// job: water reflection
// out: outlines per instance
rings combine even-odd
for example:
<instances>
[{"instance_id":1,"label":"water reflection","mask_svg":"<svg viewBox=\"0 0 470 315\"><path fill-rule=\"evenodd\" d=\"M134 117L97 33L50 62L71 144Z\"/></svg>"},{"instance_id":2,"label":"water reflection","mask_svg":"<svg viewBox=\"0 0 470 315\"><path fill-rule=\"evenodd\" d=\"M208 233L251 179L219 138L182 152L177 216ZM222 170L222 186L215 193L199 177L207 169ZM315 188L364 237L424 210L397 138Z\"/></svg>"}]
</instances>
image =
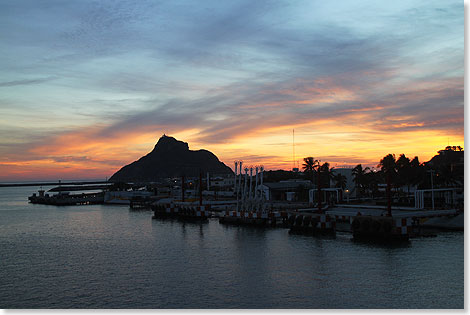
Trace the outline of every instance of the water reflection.
<instances>
[{"instance_id":1,"label":"water reflection","mask_svg":"<svg viewBox=\"0 0 470 315\"><path fill-rule=\"evenodd\" d=\"M152 212L131 212L125 207L95 206L59 208L50 206L36 207L27 204L19 209L12 205L1 204L2 197L0 193L0 208L9 210L0 212L0 307L52 307L56 308L79 307L111 308L116 307L145 308L407 308L452 308L463 307L464 278L463 233L440 234L436 238L414 239L406 246L390 246L352 242L350 234L338 233L335 239L290 235L287 229L261 229L223 225L213 218L205 224L152 219Z\"/></svg>"}]
</instances>

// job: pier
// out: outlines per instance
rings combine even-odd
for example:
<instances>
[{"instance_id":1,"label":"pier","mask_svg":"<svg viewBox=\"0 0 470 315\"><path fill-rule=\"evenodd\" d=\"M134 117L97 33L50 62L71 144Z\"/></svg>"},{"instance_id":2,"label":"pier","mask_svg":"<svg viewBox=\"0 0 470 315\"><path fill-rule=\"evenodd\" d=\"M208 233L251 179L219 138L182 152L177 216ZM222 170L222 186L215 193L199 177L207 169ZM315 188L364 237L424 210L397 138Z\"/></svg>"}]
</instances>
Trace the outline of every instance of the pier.
<instances>
[{"instance_id":1,"label":"pier","mask_svg":"<svg viewBox=\"0 0 470 315\"><path fill-rule=\"evenodd\" d=\"M168 204L156 204L151 207L154 212L153 219L166 219L171 218L186 221L206 221L210 218L218 219L219 224L239 226L251 226L255 228L279 228L288 229L289 234L296 235L303 235L315 237L335 237L337 230L352 234L353 240L386 243L408 242L410 238L429 235L423 231L427 228L423 223L432 218L454 218L460 214L456 209L442 210L427 210L408 208L392 209L392 216L387 216L387 208L379 207L355 205L340 205L323 211L313 208L288 209L276 211L236 211L236 205L232 205L230 210L222 210L215 207L211 208L209 204L203 207L170 203ZM458 225L451 230L459 230Z\"/></svg>"},{"instance_id":2,"label":"pier","mask_svg":"<svg viewBox=\"0 0 470 315\"><path fill-rule=\"evenodd\" d=\"M174 204L156 204L151 207L154 213L153 219L166 219L170 218L174 219L178 219L182 221L207 221L209 217L212 217L212 214L210 210L210 206L202 206L186 205L182 204L178 205Z\"/></svg>"}]
</instances>

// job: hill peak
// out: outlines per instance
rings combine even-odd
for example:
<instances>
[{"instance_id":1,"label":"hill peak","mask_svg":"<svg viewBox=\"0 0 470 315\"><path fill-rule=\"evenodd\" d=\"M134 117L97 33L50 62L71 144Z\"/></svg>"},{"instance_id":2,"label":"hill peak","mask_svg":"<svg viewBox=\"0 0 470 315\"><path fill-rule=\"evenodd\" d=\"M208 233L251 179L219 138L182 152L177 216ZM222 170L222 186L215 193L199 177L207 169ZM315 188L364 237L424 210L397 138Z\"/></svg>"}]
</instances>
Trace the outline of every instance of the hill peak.
<instances>
[{"instance_id":1,"label":"hill peak","mask_svg":"<svg viewBox=\"0 0 470 315\"><path fill-rule=\"evenodd\" d=\"M159 139L156 145L155 146L153 151L161 151L172 150L176 149L188 151L189 147L188 143L181 141L178 140L173 137L163 134Z\"/></svg>"},{"instance_id":2,"label":"hill peak","mask_svg":"<svg viewBox=\"0 0 470 315\"><path fill-rule=\"evenodd\" d=\"M204 174L208 172L214 175L226 175L233 174L232 170L222 162L210 151L204 150L193 151L189 149L188 143L178 140L173 137L164 134L159 140L152 151L138 160L130 164L123 167L110 178L110 181L153 181L162 178L169 178L183 175L197 177L201 171Z\"/></svg>"}]
</instances>

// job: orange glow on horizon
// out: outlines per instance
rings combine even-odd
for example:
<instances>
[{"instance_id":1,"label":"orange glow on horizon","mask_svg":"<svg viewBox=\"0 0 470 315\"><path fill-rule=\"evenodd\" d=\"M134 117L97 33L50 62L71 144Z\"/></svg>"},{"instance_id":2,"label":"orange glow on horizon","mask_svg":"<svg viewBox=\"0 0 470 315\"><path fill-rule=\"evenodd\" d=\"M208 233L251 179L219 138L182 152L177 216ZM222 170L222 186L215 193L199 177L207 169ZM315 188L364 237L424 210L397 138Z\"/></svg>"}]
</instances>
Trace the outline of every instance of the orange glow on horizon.
<instances>
[{"instance_id":1,"label":"orange glow on horizon","mask_svg":"<svg viewBox=\"0 0 470 315\"><path fill-rule=\"evenodd\" d=\"M233 161L242 159L248 165L264 165L266 170L301 168L303 157L312 156L324 162L329 162L332 167L348 166L353 167L360 163L366 166L376 166L381 158L390 152L398 156L403 153L412 158L417 155L422 163L427 161L447 145L448 137L435 131L420 131L396 132L388 136L371 133L367 137L368 131L358 127L347 129L343 127L334 129L330 121L325 121L321 131L315 130L314 126L307 124L295 127L295 165L293 159L292 126L268 128L258 131L251 136L236 137L229 143L205 143L198 140L199 131L195 129L185 130L169 135L183 141L188 142L191 150L205 149L212 152L227 165L233 168ZM97 139L90 141L88 130L64 135L47 144L31 149L36 154L57 157L51 158L11 161L0 161L0 180L71 179L92 179L109 177L120 168L136 160L151 151L159 137L152 133L140 134L127 134L113 141ZM450 144L463 146L463 136L454 136Z\"/></svg>"},{"instance_id":2,"label":"orange glow on horizon","mask_svg":"<svg viewBox=\"0 0 470 315\"><path fill-rule=\"evenodd\" d=\"M212 152L227 165L233 168L233 160L243 160L248 165L264 165L267 170L301 168L303 157L312 156L324 162L329 162L332 167L347 166L352 167L358 164L375 167L386 154L393 153L398 157L402 153L411 158L418 156L421 162L426 162L449 144L464 146L463 118L458 108L449 109L446 117L437 122L430 120L423 122L418 114L395 111L395 106L377 101L363 104L352 90L337 86L333 80L325 79L312 82L298 82L304 88L280 90L280 95L292 96L292 100L241 104L239 109L249 110L242 116L230 116L224 112L217 113L196 126L174 127L169 123L163 126L135 125L130 128L123 128L119 125L91 125L72 131L55 134L32 144L27 143L17 153L12 152L0 157L0 181L48 179L92 179L109 177L122 167L149 153L154 147L161 135L165 133L189 144L191 150L205 149ZM417 86L407 87L393 100L398 103L419 97L424 93L439 94L444 87L432 82L424 82ZM260 111L277 110L278 115L262 115ZM293 155L292 129L295 129L295 162ZM449 86L461 84L457 79L443 82ZM290 107L301 108L301 113L284 111ZM354 105L342 107L342 101L355 101ZM393 109L389 115L382 114L385 108ZM440 130L438 124L446 125L448 129ZM224 130L220 136L218 127ZM420 93L408 95L410 91Z\"/></svg>"}]
</instances>

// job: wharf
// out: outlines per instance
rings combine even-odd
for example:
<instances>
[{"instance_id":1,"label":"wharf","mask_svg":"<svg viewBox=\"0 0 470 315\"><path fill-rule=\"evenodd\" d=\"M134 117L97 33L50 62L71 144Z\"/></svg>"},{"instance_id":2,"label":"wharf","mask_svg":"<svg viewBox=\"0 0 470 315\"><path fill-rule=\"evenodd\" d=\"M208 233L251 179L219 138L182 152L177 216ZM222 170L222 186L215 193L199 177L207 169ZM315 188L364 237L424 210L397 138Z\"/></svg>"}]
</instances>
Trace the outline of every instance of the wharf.
<instances>
[{"instance_id":1,"label":"wharf","mask_svg":"<svg viewBox=\"0 0 470 315\"><path fill-rule=\"evenodd\" d=\"M193 205L173 204L156 203L152 204L151 208L154 212L153 218L160 219L175 218L182 221L190 221L207 222L208 218L212 216L210 209L210 205L206 206L202 205L198 206Z\"/></svg>"},{"instance_id":2,"label":"wharf","mask_svg":"<svg viewBox=\"0 0 470 315\"><path fill-rule=\"evenodd\" d=\"M235 203L215 202L211 205L196 206L194 203L169 200L165 204L162 200L152 204L153 218L163 219L168 218L177 218L184 221L188 220L205 221L211 217L217 217L220 224L237 225L244 225L263 228L289 228L289 234L302 234L302 235L335 237L337 231L353 233L353 240L391 243L402 242L408 242L411 237L424 236L430 236L428 231L424 232L421 228L426 228L425 224L428 220L430 227L439 227L443 230L463 230L463 214L454 209L446 209L432 210L401 207L392 209L392 217L388 216L387 208L382 206L340 204L330 208L324 207L320 212L318 208L282 207L278 210L273 210L270 204L264 204L264 210L238 211Z\"/></svg>"},{"instance_id":3,"label":"wharf","mask_svg":"<svg viewBox=\"0 0 470 315\"><path fill-rule=\"evenodd\" d=\"M344 217L357 216L359 212L361 216L385 216L387 213L387 208L379 206L353 205L347 205L339 204L334 207L327 210L326 213L338 217ZM434 210L410 208L411 207L397 207L392 209L392 217L399 218L426 218L448 216L454 216L459 212L455 209L442 209ZM310 209L299 209L299 211L304 211Z\"/></svg>"},{"instance_id":4,"label":"wharf","mask_svg":"<svg viewBox=\"0 0 470 315\"><path fill-rule=\"evenodd\" d=\"M265 226L290 228L290 233L311 235L326 234L334 234L337 224L340 231L353 233L356 238L377 239L385 239L386 241L407 240L409 236L423 235L421 228L433 228L443 230L463 230L463 215L455 209L446 209L432 210L403 207L392 209L392 217L387 216L387 207L364 205L340 205L319 212L317 208L286 209L279 211L270 211L264 215L255 212L245 211L226 211L219 215L219 222L227 224ZM359 229L361 222L364 226Z\"/></svg>"},{"instance_id":5,"label":"wharf","mask_svg":"<svg viewBox=\"0 0 470 315\"><path fill-rule=\"evenodd\" d=\"M60 185L62 186L55 187L47 191L52 192L71 191L76 191L95 190L102 190L107 189L113 184L109 183L108 184L94 185L82 185L70 186L66 186Z\"/></svg>"}]
</instances>

